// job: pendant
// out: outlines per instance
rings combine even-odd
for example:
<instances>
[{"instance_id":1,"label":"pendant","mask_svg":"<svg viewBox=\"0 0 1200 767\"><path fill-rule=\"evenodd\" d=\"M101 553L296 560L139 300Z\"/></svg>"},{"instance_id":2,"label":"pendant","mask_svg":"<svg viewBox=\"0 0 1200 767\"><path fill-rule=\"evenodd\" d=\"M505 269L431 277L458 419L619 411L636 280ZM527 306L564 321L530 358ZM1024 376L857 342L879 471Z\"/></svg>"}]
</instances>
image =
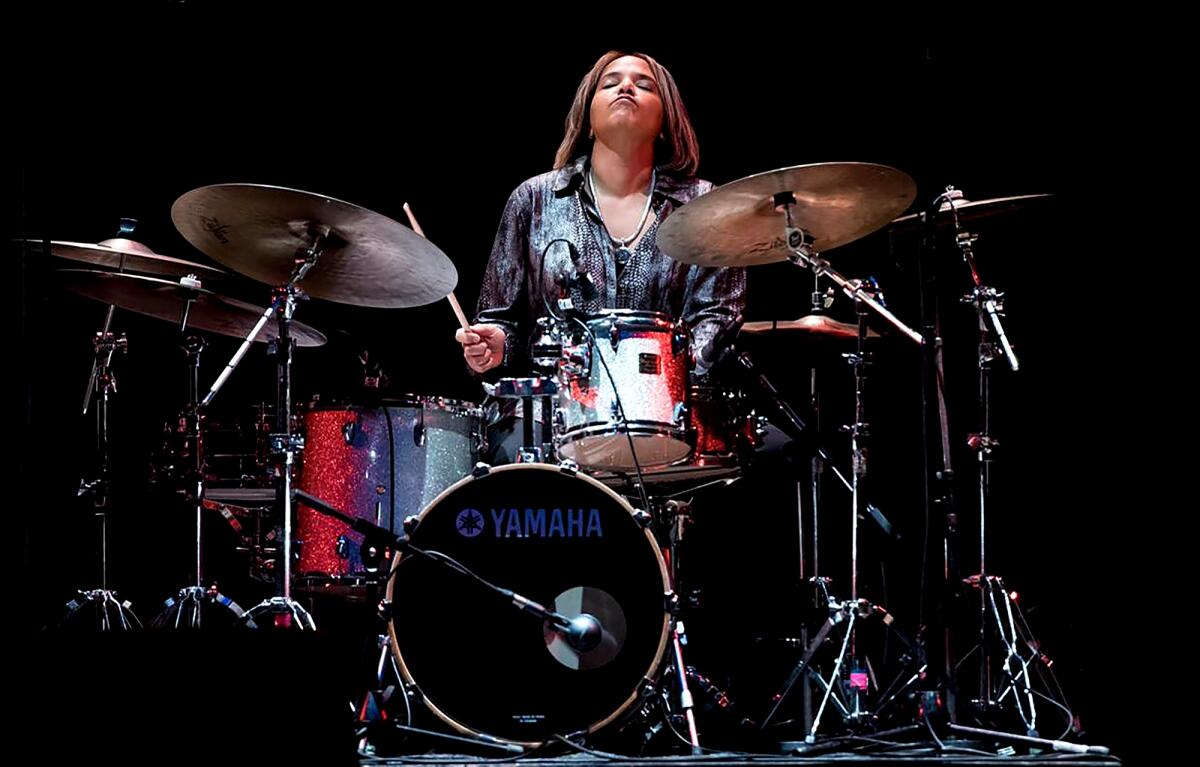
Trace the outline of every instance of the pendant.
<instances>
[{"instance_id":1,"label":"pendant","mask_svg":"<svg viewBox=\"0 0 1200 767\"><path fill-rule=\"evenodd\" d=\"M632 255L631 251L626 246L620 246L614 252L614 258L617 264L622 267L626 266Z\"/></svg>"}]
</instances>

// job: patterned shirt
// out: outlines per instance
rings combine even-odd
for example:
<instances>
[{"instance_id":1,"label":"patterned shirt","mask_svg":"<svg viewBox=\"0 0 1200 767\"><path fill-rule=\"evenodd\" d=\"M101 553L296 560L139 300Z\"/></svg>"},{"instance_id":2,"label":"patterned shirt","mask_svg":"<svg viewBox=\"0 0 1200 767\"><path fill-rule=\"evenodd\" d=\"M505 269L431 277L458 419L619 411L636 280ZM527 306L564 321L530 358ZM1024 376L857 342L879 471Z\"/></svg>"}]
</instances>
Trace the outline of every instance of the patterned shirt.
<instances>
[{"instance_id":1,"label":"patterned shirt","mask_svg":"<svg viewBox=\"0 0 1200 767\"><path fill-rule=\"evenodd\" d=\"M578 285L570 290L574 307L589 315L607 308L658 311L685 322L691 333L695 373L702 376L714 365L740 326L745 303L746 279L744 267L703 267L676 262L657 247L656 236L659 225L672 211L713 188L709 182L692 178L682 179L658 173L651 201L650 224L623 265L614 256L617 246L608 235L589 190L587 180L588 159L583 156L566 167L528 179L511 194L502 217L480 293L476 322L502 325L508 338L500 375L529 375L528 342L535 320L547 314L546 304L557 301L562 275L576 273L568 246L558 239L571 241L597 290L595 296L586 299Z\"/></svg>"}]
</instances>

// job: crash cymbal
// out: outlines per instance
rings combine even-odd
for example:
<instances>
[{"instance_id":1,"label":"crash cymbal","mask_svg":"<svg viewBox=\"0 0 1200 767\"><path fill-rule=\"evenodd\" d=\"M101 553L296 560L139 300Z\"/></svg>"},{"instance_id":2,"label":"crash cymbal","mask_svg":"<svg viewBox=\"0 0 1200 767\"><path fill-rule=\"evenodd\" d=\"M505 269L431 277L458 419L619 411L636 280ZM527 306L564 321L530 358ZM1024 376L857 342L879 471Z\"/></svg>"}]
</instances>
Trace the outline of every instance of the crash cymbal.
<instances>
[{"instance_id":1,"label":"crash cymbal","mask_svg":"<svg viewBox=\"0 0 1200 767\"><path fill-rule=\"evenodd\" d=\"M819 252L829 251L881 228L910 205L916 194L916 184L907 174L887 166L863 163L823 163L790 167L750 176L717 188L689 202L670 215L661 225L657 237L660 249L680 262L710 266L746 266L786 260L791 252L786 244L784 216L776 210L776 195L789 192L794 196L793 223L813 236L812 248Z\"/></svg>"},{"instance_id":2,"label":"crash cymbal","mask_svg":"<svg viewBox=\"0 0 1200 767\"><path fill-rule=\"evenodd\" d=\"M227 276L227 272L219 268L154 253L150 248L134 240L122 239L109 239L96 244L62 241L49 241L49 251L52 256L126 272L133 272L178 277L194 274L202 279L223 276ZM25 240L32 248L39 249L46 243L40 240Z\"/></svg>"},{"instance_id":3,"label":"crash cymbal","mask_svg":"<svg viewBox=\"0 0 1200 767\"><path fill-rule=\"evenodd\" d=\"M318 236L322 237L322 255L300 283L303 290L314 297L352 305L383 308L405 308L431 303L448 295L458 282L455 266L439 248L404 225L354 204L298 190L251 184L224 184L198 188L182 195L172 206L172 219L179 231L198 249L237 272L271 285L286 285L294 268L297 252L309 248Z\"/></svg>"},{"instance_id":4,"label":"crash cymbal","mask_svg":"<svg viewBox=\"0 0 1200 767\"><path fill-rule=\"evenodd\" d=\"M945 201L940 204L933 222L938 225L952 225L954 217L951 213L952 209L957 211L958 220L962 222L971 221L992 216L1014 212L1050 198L1052 194L1029 194L972 201L963 199ZM918 212L894 219L889 225L891 231L904 231L919 228L926 218L926 212Z\"/></svg>"},{"instance_id":5,"label":"crash cymbal","mask_svg":"<svg viewBox=\"0 0 1200 767\"><path fill-rule=\"evenodd\" d=\"M744 323L740 331L747 334L767 336L774 333L782 333L790 335L806 335L853 339L857 337L858 331L856 324L840 322L820 314L811 314L795 320L779 321L760 321ZM868 328L867 338L879 337L878 333Z\"/></svg>"},{"instance_id":6,"label":"crash cymbal","mask_svg":"<svg viewBox=\"0 0 1200 767\"><path fill-rule=\"evenodd\" d=\"M188 326L236 338L245 338L257 322L265 309L200 288L189 290L176 281L138 275L96 270L64 269L55 271L63 287L84 296L131 311L178 324L185 299L193 299L188 315ZM322 346L327 340L320 332L299 322L291 321L290 333L300 347ZM254 339L259 342L267 342L278 338L278 324L271 319Z\"/></svg>"}]
</instances>

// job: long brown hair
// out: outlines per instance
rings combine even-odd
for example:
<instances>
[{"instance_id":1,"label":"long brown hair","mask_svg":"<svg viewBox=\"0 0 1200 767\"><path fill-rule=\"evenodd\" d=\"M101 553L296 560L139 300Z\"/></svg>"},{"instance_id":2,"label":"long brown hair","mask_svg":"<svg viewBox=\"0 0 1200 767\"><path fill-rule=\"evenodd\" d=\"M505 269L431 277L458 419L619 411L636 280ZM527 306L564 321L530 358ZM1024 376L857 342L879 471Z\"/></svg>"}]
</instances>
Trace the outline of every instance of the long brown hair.
<instances>
[{"instance_id":1,"label":"long brown hair","mask_svg":"<svg viewBox=\"0 0 1200 767\"><path fill-rule=\"evenodd\" d=\"M563 168L590 149L590 105L604 70L615 60L624 56L636 56L648 64L657 82L664 109L664 124L661 138L656 142L655 162L663 171L684 177L695 176L699 165L699 150L695 132L684 106L674 79L667 69L650 56L642 53L611 50L600 57L580 83L565 123L565 134L555 157L555 169Z\"/></svg>"}]
</instances>

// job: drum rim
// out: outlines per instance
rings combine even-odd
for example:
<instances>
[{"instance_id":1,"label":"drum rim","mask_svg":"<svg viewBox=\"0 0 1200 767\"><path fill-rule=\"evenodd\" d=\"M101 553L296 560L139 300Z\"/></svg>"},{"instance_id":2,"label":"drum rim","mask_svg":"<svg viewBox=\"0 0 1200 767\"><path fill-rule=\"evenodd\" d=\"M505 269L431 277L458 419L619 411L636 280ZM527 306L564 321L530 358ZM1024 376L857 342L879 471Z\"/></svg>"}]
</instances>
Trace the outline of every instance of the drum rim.
<instances>
[{"instance_id":1,"label":"drum rim","mask_svg":"<svg viewBox=\"0 0 1200 767\"><path fill-rule=\"evenodd\" d=\"M603 422L578 426L555 436L555 451L562 453L565 448L573 447L577 443L589 438L623 436L627 434L637 437L663 438L687 447L687 451L679 458L664 462L647 460L643 463L639 455L639 464L643 469L665 467L673 465L690 457L694 451L694 447L689 441L688 428L655 421L628 421L629 429L624 428L624 422L614 426L611 422ZM566 456L581 466L585 466L576 457ZM589 465L584 468L608 469L610 467L600 467ZM630 471L635 467L629 465Z\"/></svg>"},{"instance_id":2,"label":"drum rim","mask_svg":"<svg viewBox=\"0 0 1200 767\"><path fill-rule=\"evenodd\" d=\"M664 597L663 619L658 646L650 666L640 677L635 688L613 713L586 728L587 733L595 732L622 716L640 700L642 682L650 678L661 667L670 636L670 612L666 603L672 592L669 575L662 553L649 527L643 527L642 532L655 555L662 581ZM518 463L489 468L485 474L474 473L453 484L429 503L417 517L417 527L430 511L459 488L492 474L520 470L537 470L558 472L585 481L602 491L628 511L631 517L636 513L631 504L605 484L587 475L556 464ZM428 699L409 670L401 652L395 630L395 615L391 614L387 620L388 633L391 644L391 654L406 684L415 687L423 705L444 722L460 733L532 748L540 746L546 741L518 741L476 730L456 721ZM393 602L396 570L403 558L403 553L397 551L390 568L385 597L389 605Z\"/></svg>"},{"instance_id":3,"label":"drum rim","mask_svg":"<svg viewBox=\"0 0 1200 767\"><path fill-rule=\"evenodd\" d=\"M301 415L306 417L308 413L327 411L371 410L392 407L411 407L420 406L448 412L453 415L483 418L484 412L483 406L474 402L436 395L427 395L411 393L404 393L383 398L377 403L330 401L325 402L309 403Z\"/></svg>"},{"instance_id":4,"label":"drum rim","mask_svg":"<svg viewBox=\"0 0 1200 767\"><path fill-rule=\"evenodd\" d=\"M609 309L587 315L583 320L584 324L589 326L613 320L626 320L623 325L640 329L655 328L661 328L666 331L672 331L678 323L669 314L657 311L621 308L623 309Z\"/></svg>"}]
</instances>

